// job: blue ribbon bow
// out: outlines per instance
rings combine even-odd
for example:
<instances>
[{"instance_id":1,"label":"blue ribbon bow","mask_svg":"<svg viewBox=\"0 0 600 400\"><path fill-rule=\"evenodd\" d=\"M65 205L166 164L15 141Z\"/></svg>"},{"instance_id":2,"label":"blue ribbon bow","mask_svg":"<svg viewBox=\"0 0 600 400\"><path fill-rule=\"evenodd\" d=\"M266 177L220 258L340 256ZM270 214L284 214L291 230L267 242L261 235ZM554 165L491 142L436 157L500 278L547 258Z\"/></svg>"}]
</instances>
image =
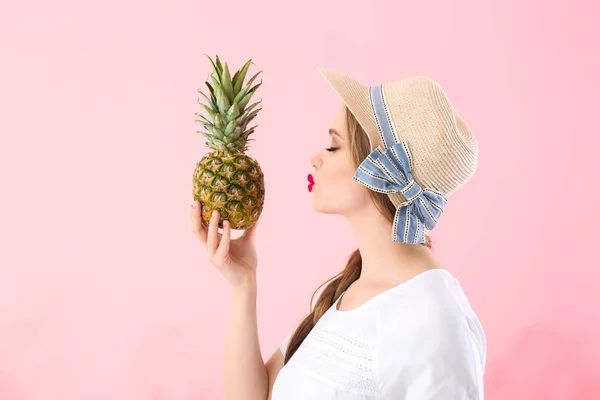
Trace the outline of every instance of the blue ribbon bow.
<instances>
[{"instance_id":1,"label":"blue ribbon bow","mask_svg":"<svg viewBox=\"0 0 600 400\"><path fill-rule=\"evenodd\" d=\"M447 201L444 195L434 190L421 188L415 181L411 172L412 164L407 142L397 142L388 116L381 86L370 89L372 103L375 111L379 128L387 148L383 152L379 146L372 151L369 155L360 165L353 178L373 191L384 193L400 193L407 199L398 206L395 216L392 237L393 242L402 242L414 244L425 242L424 226L431 230L435 227Z\"/></svg>"}]
</instances>

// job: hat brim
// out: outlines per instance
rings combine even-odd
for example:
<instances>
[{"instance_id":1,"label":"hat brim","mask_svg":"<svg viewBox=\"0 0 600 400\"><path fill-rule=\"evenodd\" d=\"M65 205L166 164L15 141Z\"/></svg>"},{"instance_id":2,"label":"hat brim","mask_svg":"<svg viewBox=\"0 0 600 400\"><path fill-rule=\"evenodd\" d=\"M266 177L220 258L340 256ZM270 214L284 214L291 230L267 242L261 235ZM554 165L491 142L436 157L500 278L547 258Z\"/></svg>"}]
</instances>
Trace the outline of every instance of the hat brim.
<instances>
[{"instance_id":1,"label":"hat brim","mask_svg":"<svg viewBox=\"0 0 600 400\"><path fill-rule=\"evenodd\" d=\"M369 88L353 78L342 73L332 71L318 67L318 70L325 78L340 97L343 102L348 108L368 135L372 151L382 144L371 103L370 98Z\"/></svg>"}]
</instances>

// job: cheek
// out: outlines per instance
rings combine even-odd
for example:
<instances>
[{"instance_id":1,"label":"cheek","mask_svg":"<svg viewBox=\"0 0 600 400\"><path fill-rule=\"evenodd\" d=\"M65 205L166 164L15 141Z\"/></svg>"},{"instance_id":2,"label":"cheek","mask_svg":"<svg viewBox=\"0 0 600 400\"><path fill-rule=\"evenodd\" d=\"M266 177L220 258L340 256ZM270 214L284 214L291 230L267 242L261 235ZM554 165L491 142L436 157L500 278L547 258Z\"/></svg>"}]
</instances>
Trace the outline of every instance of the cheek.
<instances>
[{"instance_id":1,"label":"cheek","mask_svg":"<svg viewBox=\"0 0 600 400\"><path fill-rule=\"evenodd\" d=\"M337 162L328 165L326 171L323 175L325 175L323 180L327 182L328 186L334 186L338 188L346 188L352 185L353 181L353 177L355 170L345 162Z\"/></svg>"},{"instance_id":2,"label":"cheek","mask_svg":"<svg viewBox=\"0 0 600 400\"><path fill-rule=\"evenodd\" d=\"M366 197L368 197L368 188L353 179L355 171L351 166L345 165L341 165L334 168L332 168L327 175L327 179L323 183L323 188L321 188L327 192L327 197L334 198L338 201L341 199L348 203L363 202Z\"/></svg>"}]
</instances>

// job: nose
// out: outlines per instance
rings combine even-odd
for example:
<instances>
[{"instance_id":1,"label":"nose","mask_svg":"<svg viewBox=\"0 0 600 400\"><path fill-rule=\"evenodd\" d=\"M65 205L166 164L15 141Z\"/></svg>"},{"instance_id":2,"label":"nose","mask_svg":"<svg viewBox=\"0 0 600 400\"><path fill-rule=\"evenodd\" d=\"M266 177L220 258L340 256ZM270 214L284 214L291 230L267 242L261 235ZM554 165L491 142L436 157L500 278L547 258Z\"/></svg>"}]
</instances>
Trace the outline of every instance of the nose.
<instances>
[{"instance_id":1,"label":"nose","mask_svg":"<svg viewBox=\"0 0 600 400\"><path fill-rule=\"evenodd\" d=\"M311 160L311 166L312 166L316 169L318 169L320 167L321 163L321 159L317 153Z\"/></svg>"}]
</instances>

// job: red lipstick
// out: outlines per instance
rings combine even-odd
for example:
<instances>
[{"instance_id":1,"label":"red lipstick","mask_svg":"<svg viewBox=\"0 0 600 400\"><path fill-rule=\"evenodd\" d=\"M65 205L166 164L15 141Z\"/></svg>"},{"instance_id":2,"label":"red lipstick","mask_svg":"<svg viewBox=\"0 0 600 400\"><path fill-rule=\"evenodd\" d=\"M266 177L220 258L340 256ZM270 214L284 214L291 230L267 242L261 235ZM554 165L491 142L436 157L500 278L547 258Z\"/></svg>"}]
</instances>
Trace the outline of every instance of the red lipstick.
<instances>
[{"instance_id":1,"label":"red lipstick","mask_svg":"<svg viewBox=\"0 0 600 400\"><path fill-rule=\"evenodd\" d=\"M307 178L309 182L308 187L308 191L311 192L312 192L313 187L315 183L314 182L313 176L310 174L308 174Z\"/></svg>"}]
</instances>

